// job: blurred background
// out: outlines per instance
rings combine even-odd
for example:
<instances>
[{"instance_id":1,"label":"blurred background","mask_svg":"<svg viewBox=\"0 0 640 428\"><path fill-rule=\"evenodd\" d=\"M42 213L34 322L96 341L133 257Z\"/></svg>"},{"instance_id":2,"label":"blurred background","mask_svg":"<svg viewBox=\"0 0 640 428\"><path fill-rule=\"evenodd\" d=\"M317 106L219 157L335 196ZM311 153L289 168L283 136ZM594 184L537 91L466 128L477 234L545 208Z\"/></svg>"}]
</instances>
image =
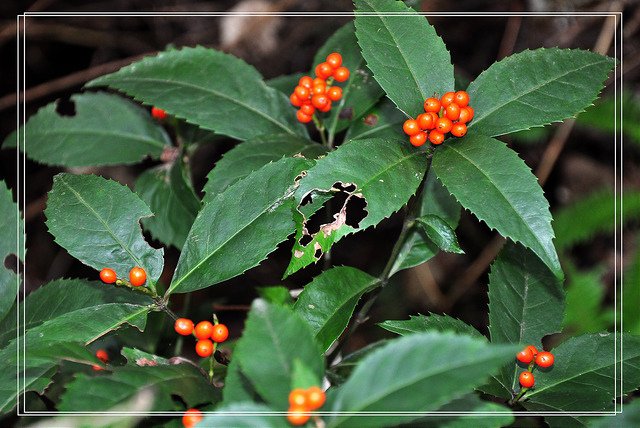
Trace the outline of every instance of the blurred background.
<instances>
[{"instance_id":1,"label":"blurred background","mask_svg":"<svg viewBox=\"0 0 640 428\"><path fill-rule=\"evenodd\" d=\"M428 17L450 50L461 89L494 61L524 49L555 46L588 49L625 59L609 79L599 102L576 120L506 137L504 141L513 147L538 176L554 215L558 249L567 277L567 317L564 331L572 334L613 328L614 289L625 271L625 329L640 334L640 264L638 257L640 206L640 117L638 78L640 74L640 8L637 1L537 0L521 1L437 0L409 2L425 13L460 12L554 12L581 13L623 12L623 23L599 16L432 16ZM203 45L230 52L255 66L266 78L307 71L315 52L337 28L352 19L347 16L303 16L310 12L351 12L352 2L308 0L187 1L109 0L88 2L81 0L2 1L0 5L0 54L2 69L0 84L0 136L2 141L16 128L16 15L25 11L42 12L152 11L157 12L294 12L302 16L166 16L158 17L90 16L31 16L26 19L25 96L27 118L45 105L80 91L86 81L115 70L143 56L173 46ZM386 319L402 319L416 313L448 313L487 333L487 271L503 241L469 213L464 211L457 233L465 255L440 254L429 262L396 275L379 298L368 321L355 333L347 349L352 350L390 334L374 324ZM54 175L62 170L27 161L24 192L27 247L25 279L28 292L57 277L80 277L97 279L97 272L80 264L55 243L45 227L43 211ZM232 330L232 337L239 335L250 302L257 296L256 287L278 284L290 257L290 242L282 245L270 258L241 277L198 292L191 299L200 303L190 310L194 318L215 311ZM345 239L333 248L333 264L354 266L376 275L383 268L402 221L396 215L375 228ZM208 171L236 141L220 137L200 147L190 163L194 188L200 193ZM140 173L155 163L149 161L133 166L73 170L112 177L131 187ZM624 81L624 146L614 133L614 85L620 88ZM16 190L16 155L14 150L0 150L0 177ZM291 289L299 288L320 272L318 265L293 275L283 283ZM180 253L174 248L167 249L163 281L169 282ZM155 342L149 334L148 350L159 353L176 338L167 328L167 337ZM624 189L624 199L615 204L615 189ZM182 296L174 296L173 309L180 312ZM618 231L614 230L614 209L618 217ZM126 342L126 332L121 333L118 340Z\"/></svg>"}]
</instances>

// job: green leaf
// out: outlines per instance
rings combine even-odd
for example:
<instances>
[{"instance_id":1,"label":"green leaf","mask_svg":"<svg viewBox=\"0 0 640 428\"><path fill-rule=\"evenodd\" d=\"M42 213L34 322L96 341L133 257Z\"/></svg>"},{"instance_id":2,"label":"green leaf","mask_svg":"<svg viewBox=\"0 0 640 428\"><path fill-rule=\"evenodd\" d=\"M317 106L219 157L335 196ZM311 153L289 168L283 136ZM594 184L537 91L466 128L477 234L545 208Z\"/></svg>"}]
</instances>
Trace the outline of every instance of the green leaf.
<instances>
[{"instance_id":1,"label":"green leaf","mask_svg":"<svg viewBox=\"0 0 640 428\"><path fill-rule=\"evenodd\" d=\"M273 415L274 409L264 405L247 402L241 402L225 406L218 409L215 413L206 415L205 417L198 425L204 427L222 427L245 428L291 428L286 420L284 415Z\"/></svg>"},{"instance_id":2,"label":"green leaf","mask_svg":"<svg viewBox=\"0 0 640 428\"><path fill-rule=\"evenodd\" d=\"M622 309L622 315L624 331L640 336L640 311L638 311L638 303L640 300L640 241L636 240L636 248L635 255L630 266L626 268L623 277L623 287L621 295L622 301L618 303Z\"/></svg>"},{"instance_id":3,"label":"green leaf","mask_svg":"<svg viewBox=\"0 0 640 428\"><path fill-rule=\"evenodd\" d=\"M446 333L429 332L415 334L392 340L362 360L347 381L337 391L331 411L354 412L376 411L415 412L434 410L478 385L505 362L513 358L516 346L492 345L485 340ZM417 414L405 416L384 416L379 414L374 417L361 416L354 420L354 415L336 415L327 421L327 427L349 426L372 427L394 426L421 417Z\"/></svg>"},{"instance_id":4,"label":"green leaf","mask_svg":"<svg viewBox=\"0 0 640 428\"><path fill-rule=\"evenodd\" d=\"M621 413L613 417L609 416L594 418L590 418L588 425L591 428L598 428L623 427L621 428L629 427L640 426L640 400L636 399L631 402L623 405Z\"/></svg>"},{"instance_id":5,"label":"green leaf","mask_svg":"<svg viewBox=\"0 0 640 428\"><path fill-rule=\"evenodd\" d=\"M287 276L318 260L320 256L319 252L326 252L334 242L349 234L357 232L376 225L402 207L416 191L424 175L426 168L425 153L416 150L405 142L377 139L351 140L318 161L301 181L296 193L298 208L296 212L296 241L292 250L293 256L285 274ZM302 201L321 199L345 192L347 197L342 207L334 207L338 212L334 217L334 221L321 225L319 230L311 235L306 229L310 214L302 205ZM357 225L351 219L351 211L359 207L365 206L366 215ZM311 237L311 241L302 245L301 240ZM313 210L317 210L320 204L315 204Z\"/></svg>"},{"instance_id":6,"label":"green leaf","mask_svg":"<svg viewBox=\"0 0 640 428\"><path fill-rule=\"evenodd\" d=\"M402 130L402 126L407 117L387 98L384 98L380 103L371 109L359 119L352 122L345 136L345 141L368 138L401 139L406 137Z\"/></svg>"},{"instance_id":7,"label":"green leaf","mask_svg":"<svg viewBox=\"0 0 640 428\"><path fill-rule=\"evenodd\" d=\"M114 181L92 175L75 175L62 173L55 176L52 190L49 192L47 206L45 212L48 229L58 244L83 263L98 270L108 267L116 271L118 278L128 278L129 271L135 266L140 266L145 270L152 285L159 279L163 268L163 249L154 249L144 239L139 222L140 218L153 215L147 205L128 188Z\"/></svg>"},{"instance_id":8,"label":"green leaf","mask_svg":"<svg viewBox=\"0 0 640 428\"><path fill-rule=\"evenodd\" d=\"M17 255L20 260L24 261L23 245L24 224L17 207L13 200L12 192L9 190L4 181L0 181L0 262L0 305L0 326L3 326L3 320L14 304L18 292L19 284L19 279L13 270L5 266L5 261L8 256L12 254ZM8 323L16 324L16 316L9 317ZM2 329L0 332L0 339L6 330Z\"/></svg>"},{"instance_id":9,"label":"green leaf","mask_svg":"<svg viewBox=\"0 0 640 428\"><path fill-rule=\"evenodd\" d=\"M228 405L233 403L252 402L262 401L247 377L241 370L239 362L237 359L233 358L227 367L226 378L225 376L223 391L223 405Z\"/></svg>"},{"instance_id":10,"label":"green leaf","mask_svg":"<svg viewBox=\"0 0 640 428\"><path fill-rule=\"evenodd\" d=\"M552 240L554 236L552 228L548 202L544 197L536 178L526 164L502 142L488 137L470 133L466 137L448 142L437 149L432 162L432 166L438 177L450 193L466 208L487 224L490 228L495 229L502 235L522 244L531 249L560 279L563 274Z\"/></svg>"},{"instance_id":11,"label":"green leaf","mask_svg":"<svg viewBox=\"0 0 640 428\"><path fill-rule=\"evenodd\" d=\"M476 394L472 393L454 400L438 409L437 412L445 413L449 412L454 413L440 416L437 414L418 420L421 428L430 428L434 427L443 428L498 428L512 425L515 419L510 409L502 405L493 402L481 400ZM482 413L493 413L489 415L478 416L471 414L456 417L453 414L461 412Z\"/></svg>"},{"instance_id":12,"label":"green leaf","mask_svg":"<svg viewBox=\"0 0 640 428\"><path fill-rule=\"evenodd\" d=\"M336 31L316 53L313 63L313 67L324 61L330 53L337 52L341 54L343 59L343 65L350 70L350 78L345 82L341 84L334 82L334 86L342 86L343 92L342 98L333 104L331 111L324 121L330 140L337 133L347 128L355 120L359 118L377 102L384 93L370 72L365 66L365 61L361 54L356 38L354 24L350 22Z\"/></svg>"},{"instance_id":13,"label":"green leaf","mask_svg":"<svg viewBox=\"0 0 640 428\"><path fill-rule=\"evenodd\" d=\"M145 58L108 75L100 77L88 83L87 87L108 86L123 92L146 104L154 105L165 110L170 114L206 129L235 138L243 140L263 134L282 133L306 135L306 128L296 121L294 109L290 106L287 97L275 89L268 87L257 70L237 57L218 51L199 47L168 50L154 56Z\"/></svg>"},{"instance_id":14,"label":"green leaf","mask_svg":"<svg viewBox=\"0 0 640 428\"><path fill-rule=\"evenodd\" d=\"M293 306L294 302L291 296L289 289L283 286L272 286L268 287L261 287L255 288L260 297L269 303L282 305L287 306Z\"/></svg>"},{"instance_id":15,"label":"green leaf","mask_svg":"<svg viewBox=\"0 0 640 428\"><path fill-rule=\"evenodd\" d=\"M556 245L559 250L567 249L574 245L588 241L596 234L613 233L615 223L613 219L617 217L622 218L623 224L633 220L640 219L640 191L624 190L622 197L618 196L610 189L602 189L559 210L554 217L554 229L557 236ZM577 217L581 221L576 221Z\"/></svg>"},{"instance_id":16,"label":"green leaf","mask_svg":"<svg viewBox=\"0 0 640 428\"><path fill-rule=\"evenodd\" d=\"M345 329L360 298L364 293L379 284L379 280L355 268L344 266L330 268L322 273L305 286L294 306L294 310L311 326L316 339L320 344L322 349L326 351Z\"/></svg>"},{"instance_id":17,"label":"green leaf","mask_svg":"<svg viewBox=\"0 0 640 428\"><path fill-rule=\"evenodd\" d=\"M125 367L112 367L113 372L102 376L90 376L83 374L76 375L75 379L67 385L58 407L59 411L104 411L130 399L141 389L150 388L154 391L154 401L152 410L161 411L181 410L183 405L175 401L171 396L176 395L182 398L188 407L193 407L203 403L216 402L219 398L219 393L207 380L204 374L194 365L186 363L179 364L137 365L130 361Z\"/></svg>"},{"instance_id":18,"label":"green leaf","mask_svg":"<svg viewBox=\"0 0 640 428\"><path fill-rule=\"evenodd\" d=\"M537 376L535 389L528 392L522 404L529 410L540 411L556 411L575 412L612 410L616 391L618 396L635 390L640 384L640 336L622 335L625 352L620 352L620 344L615 335L610 333L601 333L571 338L552 350L555 357L554 365L543 375ZM620 376L622 370L624 376Z\"/></svg>"},{"instance_id":19,"label":"green leaf","mask_svg":"<svg viewBox=\"0 0 640 428\"><path fill-rule=\"evenodd\" d=\"M448 252L460 254L464 254L464 252L459 245L454 231L445 220L435 215L428 215L417 218L415 221L422 229L430 240L434 243L442 250Z\"/></svg>"},{"instance_id":20,"label":"green leaf","mask_svg":"<svg viewBox=\"0 0 640 428\"><path fill-rule=\"evenodd\" d=\"M336 364L328 368L326 374L333 387L338 386L344 383L362 360L376 350L386 345L390 341L386 340L379 340L381 341L374 342L345 356ZM335 388L333 388L328 391L331 391Z\"/></svg>"},{"instance_id":21,"label":"green leaf","mask_svg":"<svg viewBox=\"0 0 640 428\"><path fill-rule=\"evenodd\" d=\"M283 75L272 78L265 81L267 85L283 93L288 96L293 92L295 87L297 86L300 79L305 73L298 72L290 75Z\"/></svg>"},{"instance_id":22,"label":"green leaf","mask_svg":"<svg viewBox=\"0 0 640 428\"><path fill-rule=\"evenodd\" d=\"M167 294L174 292L183 293L208 287L236 276L257 265L293 232L294 226L291 216L293 205L293 194L297 185L296 178L312 165L312 161L301 158L285 158L277 162L270 163L236 183L204 205L197 217L187 238Z\"/></svg>"},{"instance_id":23,"label":"green leaf","mask_svg":"<svg viewBox=\"0 0 640 428\"><path fill-rule=\"evenodd\" d=\"M410 316L410 320L397 320L399 321L388 320L378 324L381 327L389 331L403 336L416 333L435 331L444 332L448 331L459 334L465 334L473 337L484 338L474 327L456 318L446 315L432 314L426 315Z\"/></svg>"},{"instance_id":24,"label":"green leaf","mask_svg":"<svg viewBox=\"0 0 640 428\"><path fill-rule=\"evenodd\" d=\"M74 106L75 112L74 116L63 116L56 111L58 102L51 103L40 109L18 132L24 131L24 140L21 133L21 149L29 158L44 164L71 167L108 165L137 163L148 156L157 160L165 149L171 145L171 141L165 130L153 120L148 112L129 100L113 94L88 92L81 94L73 94L70 99ZM6 140L15 139L15 135L11 135Z\"/></svg>"},{"instance_id":25,"label":"green leaf","mask_svg":"<svg viewBox=\"0 0 640 428\"><path fill-rule=\"evenodd\" d=\"M589 333L594 333L605 330L613 323L613 311L604 312L603 307L605 289L601 279L605 270L602 266L586 271L578 271L575 267L571 266L568 270L568 279L566 287L566 303L565 313L563 321L564 331L569 332L573 335ZM567 261L564 265L570 265ZM626 316L624 321L627 322ZM611 315L609 318L607 314Z\"/></svg>"},{"instance_id":26,"label":"green leaf","mask_svg":"<svg viewBox=\"0 0 640 428\"><path fill-rule=\"evenodd\" d=\"M278 305L272 305L260 300L255 300L247 320L242 338L238 340L234 353L234 360L237 360L243 373L255 389L266 402L280 410L288 409L288 396L293 380L294 361L298 359L304 362L307 367L318 379L322 378L324 371L324 363L321 350L313 338L313 333L306 323L289 308Z\"/></svg>"},{"instance_id":27,"label":"green leaf","mask_svg":"<svg viewBox=\"0 0 640 428\"><path fill-rule=\"evenodd\" d=\"M599 130L611 134L618 132L621 126L623 134L632 142L640 145L640 99L629 90L625 90L620 94L603 97L593 106L588 108L582 113L577 116L576 123L581 126ZM614 120L614 117L619 117L620 111L620 103L622 103L622 120Z\"/></svg>"},{"instance_id":28,"label":"green leaf","mask_svg":"<svg viewBox=\"0 0 640 428\"><path fill-rule=\"evenodd\" d=\"M172 245L179 249L181 249L200 207L200 202L188 180L181 161L177 161L167 169L164 165L144 171L138 178L135 185L135 191L144 202L148 204L155 216L141 220L144 228L150 232L152 237L167 245Z\"/></svg>"},{"instance_id":29,"label":"green leaf","mask_svg":"<svg viewBox=\"0 0 640 428\"><path fill-rule=\"evenodd\" d=\"M321 378L317 376L314 372L305 365L304 362L296 358L293 362L292 380L291 389L301 388L305 389L313 386L317 386L321 385Z\"/></svg>"},{"instance_id":30,"label":"green leaf","mask_svg":"<svg viewBox=\"0 0 640 428\"><path fill-rule=\"evenodd\" d=\"M454 231L457 227L460 217L461 209L460 205L441 183L437 179L435 174L431 173L427 176L421 199L421 206L418 214L421 216L430 215L435 215L443 219ZM427 261L436 255L439 250L438 246L418 227L414 227L409 233L403 244L391 270L391 275L401 270L410 268L421 264Z\"/></svg>"},{"instance_id":31,"label":"green leaf","mask_svg":"<svg viewBox=\"0 0 640 428\"><path fill-rule=\"evenodd\" d=\"M507 243L491 266L489 277L489 330L492 343L503 343L518 344L522 346L533 345L539 348L543 337L560 331L564 310L564 293L561 283L532 252L517 244ZM517 385L517 378L521 370L514 363L503 367L493 383L502 397L508 397Z\"/></svg>"},{"instance_id":32,"label":"green leaf","mask_svg":"<svg viewBox=\"0 0 640 428\"><path fill-rule=\"evenodd\" d=\"M548 49L542 48L517 53L493 64L468 86L470 105L475 109L475 117L468 127L488 136L495 136L556 122L577 115L593 102L602 88L605 80L614 65L614 59L588 51L553 48Z\"/></svg>"},{"instance_id":33,"label":"green leaf","mask_svg":"<svg viewBox=\"0 0 640 428\"><path fill-rule=\"evenodd\" d=\"M387 95L406 115L414 117L423 112L423 103L426 98L453 90L454 86L453 66L445 44L425 18L399 1L377 0L355 0L356 14L355 22L357 39L368 67L373 71L375 78Z\"/></svg>"},{"instance_id":34,"label":"green leaf","mask_svg":"<svg viewBox=\"0 0 640 428\"><path fill-rule=\"evenodd\" d=\"M229 151L218 161L213 169L207 174L207 182L203 189L206 194L203 200L205 203L213 199L217 194L221 193L231 185L267 164L279 160L284 156L290 157L299 154L310 159L314 159L327 151L322 146L302 137L282 134L263 136L249 140L237 145Z\"/></svg>"}]
</instances>

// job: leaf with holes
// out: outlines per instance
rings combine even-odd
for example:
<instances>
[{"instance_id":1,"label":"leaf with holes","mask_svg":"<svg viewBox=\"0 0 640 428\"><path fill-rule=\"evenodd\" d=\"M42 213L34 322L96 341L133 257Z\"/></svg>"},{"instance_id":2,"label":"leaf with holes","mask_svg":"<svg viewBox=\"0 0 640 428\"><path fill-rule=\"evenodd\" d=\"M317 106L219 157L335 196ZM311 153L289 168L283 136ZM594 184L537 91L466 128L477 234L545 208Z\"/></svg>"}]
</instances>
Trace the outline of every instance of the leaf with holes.
<instances>
[{"instance_id":1,"label":"leaf with holes","mask_svg":"<svg viewBox=\"0 0 640 428\"><path fill-rule=\"evenodd\" d=\"M348 142L319 160L301 181L296 193L298 209L294 217L296 224L296 241L292 250L293 255L285 274L287 276L318 260L321 254L329 249L332 244L348 234L374 226L404 206L417 189L424 175L427 163L423 152L417 151L406 142L392 141L380 139L363 139ZM309 200L313 201L318 199L324 201L327 196L333 197L333 209L337 211L332 220L321 225L318 230L309 230L310 214L319 209L321 204L315 204L313 210L307 209ZM364 209L365 217L360 220L356 215Z\"/></svg>"},{"instance_id":2,"label":"leaf with holes","mask_svg":"<svg viewBox=\"0 0 640 428\"><path fill-rule=\"evenodd\" d=\"M167 245L172 245L181 250L201 205L186 175L181 161L176 161L168 170L165 165L149 169L140 175L135 185L135 190L142 200L146 202L155 216L142 219L143 227L150 232L152 237Z\"/></svg>"},{"instance_id":3,"label":"leaf with holes","mask_svg":"<svg viewBox=\"0 0 640 428\"><path fill-rule=\"evenodd\" d=\"M334 86L341 86L343 90L343 97L338 101L333 103L331 110L324 122L330 141L335 134L347 128L355 120L359 118L377 102L384 93L372 75L371 71L365 67L365 62L361 54L356 38L354 24L348 23L333 34L318 51L313 62L313 67L324 61L330 53L337 52L341 54L343 59L343 65L350 70L350 77L345 83L334 82Z\"/></svg>"},{"instance_id":4,"label":"leaf with holes","mask_svg":"<svg viewBox=\"0 0 640 428\"><path fill-rule=\"evenodd\" d=\"M279 410L286 410L288 406L288 395L291 388L294 372L294 361L298 359L304 362L307 368L317 379L321 379L324 373L324 363L321 350L314 338L312 330L292 309L279 305L272 305L257 299L252 305L242 338L238 340L234 353L234 361L238 361L242 372L263 400ZM255 352L262 349L265 352Z\"/></svg>"},{"instance_id":5,"label":"leaf with holes","mask_svg":"<svg viewBox=\"0 0 640 428\"><path fill-rule=\"evenodd\" d=\"M282 134L257 137L239 144L224 154L222 158L207 175L207 182L203 189L206 194L202 201L205 203L211 200L218 194L223 192L226 188L269 163L277 161L285 156L289 157L301 155L309 159L313 159L327 152L324 147L303 137Z\"/></svg>"},{"instance_id":6,"label":"leaf with holes","mask_svg":"<svg viewBox=\"0 0 640 428\"><path fill-rule=\"evenodd\" d=\"M561 121L569 117L573 117L590 105L596 98L614 64L614 59L588 51L554 48L548 49L543 48L517 53L493 64L468 86L470 105L475 109L475 116L468 128L488 136L495 136Z\"/></svg>"},{"instance_id":7,"label":"leaf with holes","mask_svg":"<svg viewBox=\"0 0 640 428\"><path fill-rule=\"evenodd\" d=\"M468 335L474 337L484 337L473 327L458 319L447 315L429 314L429 316L422 315L414 316L410 316L410 320L397 320L399 321L388 320L378 324L381 327L387 330L400 335L405 335L430 331L437 331L444 332L449 331L455 333Z\"/></svg>"},{"instance_id":8,"label":"leaf with holes","mask_svg":"<svg viewBox=\"0 0 640 428\"><path fill-rule=\"evenodd\" d=\"M317 340L321 345L322 349L326 351L345 329L361 296L379 283L378 279L352 267L338 266L323 272L304 287L295 304L294 309L311 327Z\"/></svg>"},{"instance_id":9,"label":"leaf with holes","mask_svg":"<svg viewBox=\"0 0 640 428\"><path fill-rule=\"evenodd\" d=\"M161 275L163 266L163 249L153 249L144 239L139 222L141 218L151 216L152 212L146 204L128 188L114 181L92 175L75 175L62 173L55 176L53 187L48 196L47 207L45 211L47 227L57 242L73 256L85 264L98 270L108 267L116 271L118 278L128 278L129 272L134 266L141 266L148 274L148 282L155 283Z\"/></svg>"},{"instance_id":10,"label":"leaf with holes","mask_svg":"<svg viewBox=\"0 0 640 428\"><path fill-rule=\"evenodd\" d=\"M359 119L352 122L345 136L345 141L365 138L369 138L402 139L407 138L401 129L406 117L389 99L385 98L377 105L371 109Z\"/></svg>"},{"instance_id":11,"label":"leaf with holes","mask_svg":"<svg viewBox=\"0 0 640 428\"><path fill-rule=\"evenodd\" d=\"M217 133L243 140L265 134L280 133L307 135L306 128L296 121L294 111L285 95L275 89L268 87L257 70L237 57L218 51L199 46L194 48L171 49L143 59L123 68L116 72L96 79L88 83L87 87L107 86L125 93L146 104L157 106L170 114Z\"/></svg>"},{"instance_id":12,"label":"leaf with holes","mask_svg":"<svg viewBox=\"0 0 640 428\"><path fill-rule=\"evenodd\" d=\"M257 265L294 231L294 224L291 218L291 212L294 207L294 194L300 175L314 163L303 158L284 158L277 162L270 163L239 181L211 200L201 209L190 231L182 252L167 294L174 292L183 293L208 287L234 277Z\"/></svg>"},{"instance_id":13,"label":"leaf with holes","mask_svg":"<svg viewBox=\"0 0 640 428\"><path fill-rule=\"evenodd\" d=\"M406 115L414 117L423 112L423 104L426 98L453 90L454 86L454 73L449 53L444 43L426 19L399 1L377 0L355 0L356 16L355 21L356 35L368 68L373 71L374 77L389 97Z\"/></svg>"},{"instance_id":14,"label":"leaf with holes","mask_svg":"<svg viewBox=\"0 0 640 428\"><path fill-rule=\"evenodd\" d=\"M70 101L74 104L75 113L71 116L62 115L57 112L57 102L51 103L39 110L18 132L24 132L24 140L21 133L21 149L30 159L49 165L72 167L129 164L140 162L147 156L157 160L165 149L171 145L171 141L165 130L153 120L148 112L129 100L113 94L88 92L72 95Z\"/></svg>"},{"instance_id":15,"label":"leaf with holes","mask_svg":"<svg viewBox=\"0 0 640 428\"><path fill-rule=\"evenodd\" d=\"M12 307L16 299L19 285L17 276L14 270L4 263L11 254L18 256L17 261L24 261L23 242L24 224L17 207L13 200L12 192L7 187L5 181L0 181L0 260L2 263L0 265L0 325L2 325L3 320ZM15 315L12 319L10 316L8 322L15 324ZM0 337L7 330L0 330Z\"/></svg>"},{"instance_id":16,"label":"leaf with holes","mask_svg":"<svg viewBox=\"0 0 640 428\"><path fill-rule=\"evenodd\" d=\"M554 237L548 203L544 196L536 178L526 164L516 154L503 143L492 138L470 133L465 137L454 141L450 141L437 149L433 158L432 166L439 179L464 208L468 209L491 228L497 230L500 234L524 245L532 250L552 271L559 278L564 276L552 241Z\"/></svg>"}]
</instances>

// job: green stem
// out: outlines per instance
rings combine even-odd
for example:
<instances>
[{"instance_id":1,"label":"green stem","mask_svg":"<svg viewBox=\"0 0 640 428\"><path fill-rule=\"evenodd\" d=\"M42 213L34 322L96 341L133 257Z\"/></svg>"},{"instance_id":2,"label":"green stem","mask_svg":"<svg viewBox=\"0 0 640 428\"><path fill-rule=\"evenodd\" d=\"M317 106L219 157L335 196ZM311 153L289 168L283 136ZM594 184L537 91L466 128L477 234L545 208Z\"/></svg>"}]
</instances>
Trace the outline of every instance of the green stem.
<instances>
[{"instance_id":1,"label":"green stem","mask_svg":"<svg viewBox=\"0 0 640 428\"><path fill-rule=\"evenodd\" d=\"M214 356L217 348L217 344L215 341L213 344L213 350L211 355L209 358L209 382L213 384L214 370L215 361Z\"/></svg>"},{"instance_id":2,"label":"green stem","mask_svg":"<svg viewBox=\"0 0 640 428\"><path fill-rule=\"evenodd\" d=\"M524 387L526 388L521 388L521 390L519 394L513 399L509 401L509 404L512 405L519 401L522 397L529 389L529 388Z\"/></svg>"},{"instance_id":3,"label":"green stem","mask_svg":"<svg viewBox=\"0 0 640 428\"><path fill-rule=\"evenodd\" d=\"M178 336L174 350L174 355L180 355L181 353L184 341L184 336L180 335ZM187 293L184 300L182 312L183 314L187 314L189 309L191 297L191 293Z\"/></svg>"},{"instance_id":4,"label":"green stem","mask_svg":"<svg viewBox=\"0 0 640 428\"><path fill-rule=\"evenodd\" d=\"M320 135L322 143L325 146L330 150L332 150L332 148L329 144L326 137L325 130L326 130L324 124L315 113L312 117L315 125Z\"/></svg>"}]
</instances>

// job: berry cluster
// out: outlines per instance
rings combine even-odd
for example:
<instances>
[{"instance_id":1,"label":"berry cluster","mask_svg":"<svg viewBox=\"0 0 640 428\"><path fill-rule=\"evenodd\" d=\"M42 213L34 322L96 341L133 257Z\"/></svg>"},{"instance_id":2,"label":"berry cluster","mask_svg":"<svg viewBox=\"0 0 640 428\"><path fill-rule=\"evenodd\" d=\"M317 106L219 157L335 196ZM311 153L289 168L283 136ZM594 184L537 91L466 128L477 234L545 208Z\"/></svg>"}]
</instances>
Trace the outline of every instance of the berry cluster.
<instances>
[{"instance_id":1,"label":"berry cluster","mask_svg":"<svg viewBox=\"0 0 640 428\"><path fill-rule=\"evenodd\" d=\"M521 362L529 365L528 370L521 373L519 377L519 382L523 388L530 388L534 386L535 380L532 371L536 365L542 368L548 368L554 364L554 356L551 352L543 351L539 352L533 345L529 345L516 355L516 359Z\"/></svg>"},{"instance_id":2,"label":"berry cluster","mask_svg":"<svg viewBox=\"0 0 640 428\"><path fill-rule=\"evenodd\" d=\"M466 91L459 91L457 92L447 92L440 99L434 98L427 98L424 103L424 109L425 113L420 114L414 119L409 119L404 122L403 127L403 131L410 136L410 143L414 146L418 147L423 145L428 139L432 144L437 145L442 144L446 134L450 132L454 137L463 137L467 131L466 123L472 120L474 115L474 109L469 105L469 96Z\"/></svg>"},{"instance_id":3,"label":"berry cluster","mask_svg":"<svg viewBox=\"0 0 640 428\"><path fill-rule=\"evenodd\" d=\"M109 360L108 354L104 349L100 349L96 351L96 357L101 361L106 364ZM100 366L96 364L92 365L93 370L98 371L102 370L104 369Z\"/></svg>"},{"instance_id":4,"label":"berry cluster","mask_svg":"<svg viewBox=\"0 0 640 428\"><path fill-rule=\"evenodd\" d=\"M174 328L177 333L184 336L193 335L197 338L195 349L197 354L203 358L211 356L215 349L214 341L216 344L226 341L229 335L228 328L223 324L217 322L214 324L208 321L200 321L195 327L192 320L185 318L179 318L175 321Z\"/></svg>"},{"instance_id":5,"label":"berry cluster","mask_svg":"<svg viewBox=\"0 0 640 428\"><path fill-rule=\"evenodd\" d=\"M158 120L164 120L167 116L167 115L166 111L156 107L152 107L151 112L152 117Z\"/></svg>"},{"instance_id":6,"label":"berry cluster","mask_svg":"<svg viewBox=\"0 0 640 428\"><path fill-rule=\"evenodd\" d=\"M319 409L324 405L326 398L324 391L320 388L316 386L311 387L306 389L298 388L292 390L289 395L289 406L287 418L292 425L297 426L305 424L310 418L310 412Z\"/></svg>"},{"instance_id":7,"label":"berry cluster","mask_svg":"<svg viewBox=\"0 0 640 428\"><path fill-rule=\"evenodd\" d=\"M186 428L192 428L198 424L203 418L202 412L195 408L189 408L184 414L182 420L183 426Z\"/></svg>"},{"instance_id":8,"label":"berry cluster","mask_svg":"<svg viewBox=\"0 0 640 428\"><path fill-rule=\"evenodd\" d=\"M146 273L144 269L136 266L130 270L129 275L129 284L135 287L138 287L144 285L146 281ZM112 269L108 268L103 268L100 273L100 279L105 283L109 284L116 283L118 280L116 272ZM121 280L121 284L125 284L127 283Z\"/></svg>"},{"instance_id":9,"label":"berry cluster","mask_svg":"<svg viewBox=\"0 0 640 428\"><path fill-rule=\"evenodd\" d=\"M293 106L298 107L297 116L298 121L302 123L307 123L311 121L317 109L321 112L325 113L330 111L332 102L342 99L342 88L335 86L331 86L334 80L338 82L345 82L349 77L350 73L348 68L342 66L342 57L338 52L333 52L326 57L326 61L316 66L315 73L317 77L313 79L309 76L304 76L299 80L298 85L290 96L290 101Z\"/></svg>"}]
</instances>

